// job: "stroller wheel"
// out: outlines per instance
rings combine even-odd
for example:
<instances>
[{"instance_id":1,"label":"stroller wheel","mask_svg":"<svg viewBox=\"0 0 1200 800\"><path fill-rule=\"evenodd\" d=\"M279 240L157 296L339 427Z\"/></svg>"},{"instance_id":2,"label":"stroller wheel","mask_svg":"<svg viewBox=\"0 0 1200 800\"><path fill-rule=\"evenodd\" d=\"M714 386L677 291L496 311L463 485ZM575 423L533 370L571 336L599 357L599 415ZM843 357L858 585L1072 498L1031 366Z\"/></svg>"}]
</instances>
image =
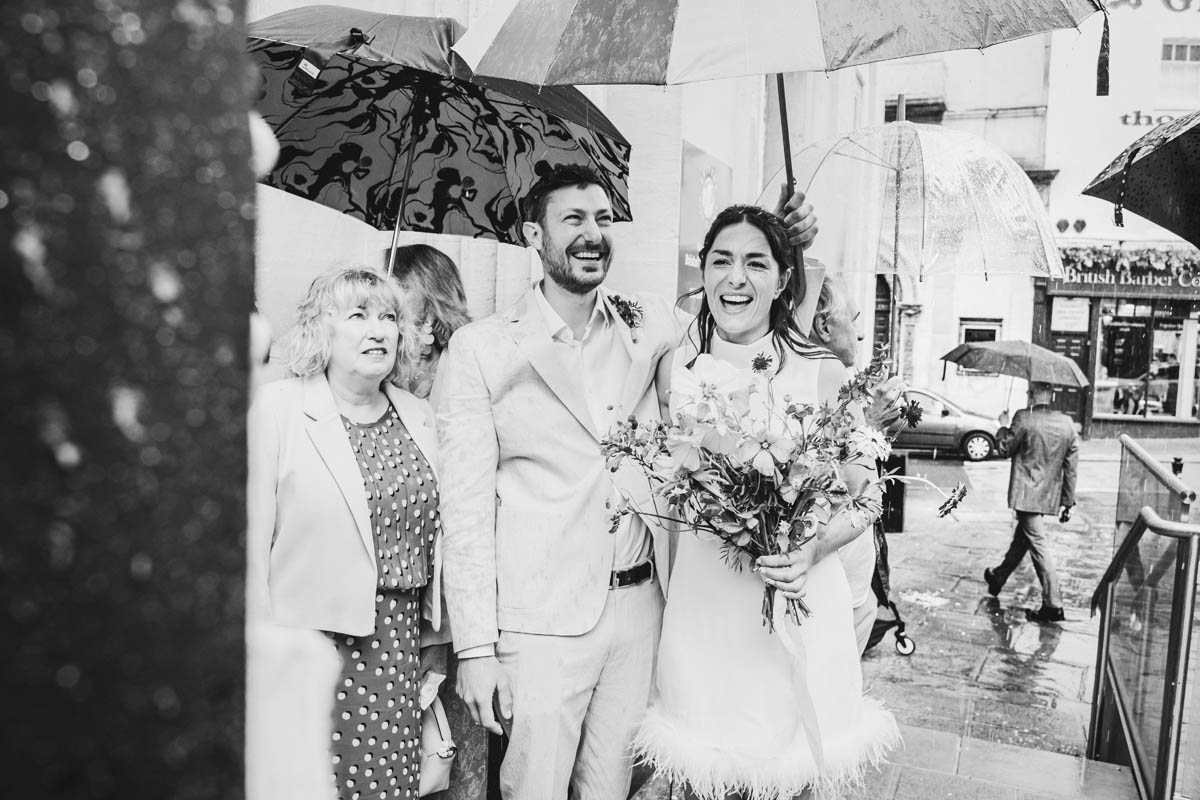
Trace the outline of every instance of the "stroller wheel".
<instances>
[{"instance_id":1,"label":"stroller wheel","mask_svg":"<svg viewBox=\"0 0 1200 800\"><path fill-rule=\"evenodd\" d=\"M896 635L895 648L898 654L904 656L908 656L915 652L916 646L912 639L906 635L898 632Z\"/></svg>"}]
</instances>

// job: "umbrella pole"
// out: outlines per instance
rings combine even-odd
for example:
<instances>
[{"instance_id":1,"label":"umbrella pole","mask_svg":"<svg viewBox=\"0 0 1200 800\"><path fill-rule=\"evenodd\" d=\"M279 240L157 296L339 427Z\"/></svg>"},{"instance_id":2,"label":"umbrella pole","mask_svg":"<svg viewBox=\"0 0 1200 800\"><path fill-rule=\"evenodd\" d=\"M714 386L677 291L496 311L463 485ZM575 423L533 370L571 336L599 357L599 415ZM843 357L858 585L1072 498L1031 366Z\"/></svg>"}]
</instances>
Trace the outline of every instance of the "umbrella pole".
<instances>
[{"instance_id":1,"label":"umbrella pole","mask_svg":"<svg viewBox=\"0 0 1200 800\"><path fill-rule=\"evenodd\" d=\"M786 181L786 194L789 199L795 191L795 180L792 159L784 77L782 73L776 73L776 84L781 126L782 144ZM807 294L807 287L804 283L805 277L803 248L798 245L793 248L799 279Z\"/></svg>"},{"instance_id":2,"label":"umbrella pole","mask_svg":"<svg viewBox=\"0 0 1200 800\"><path fill-rule=\"evenodd\" d=\"M399 232L402 222L402 214L409 190L409 184L417 137L414 122L410 126L410 140L406 156L403 181L398 202L387 269L387 274L390 278L393 274Z\"/></svg>"},{"instance_id":3,"label":"umbrella pole","mask_svg":"<svg viewBox=\"0 0 1200 800\"><path fill-rule=\"evenodd\" d=\"M893 253L892 272L890 277L891 291L889 314L889 339L894 348L893 356L894 374L900 374L899 349L900 330L898 301L899 279L900 194L901 190L901 140L897 134L895 165L895 200L893 240ZM897 122L905 122L905 95L900 93L897 104ZM945 380L945 365L942 379Z\"/></svg>"}]
</instances>

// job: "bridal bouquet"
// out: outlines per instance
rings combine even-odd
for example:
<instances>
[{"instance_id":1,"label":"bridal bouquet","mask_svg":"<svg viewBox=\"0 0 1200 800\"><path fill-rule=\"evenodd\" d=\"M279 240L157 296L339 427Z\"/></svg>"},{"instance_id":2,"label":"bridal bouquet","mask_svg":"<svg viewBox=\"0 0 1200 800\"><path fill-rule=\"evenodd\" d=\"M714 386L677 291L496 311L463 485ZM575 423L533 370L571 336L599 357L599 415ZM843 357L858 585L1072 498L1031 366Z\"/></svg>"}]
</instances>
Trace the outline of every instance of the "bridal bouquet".
<instances>
[{"instance_id":1,"label":"bridal bouquet","mask_svg":"<svg viewBox=\"0 0 1200 800\"><path fill-rule=\"evenodd\" d=\"M836 402L819 406L796 402L774 386L773 355L759 354L748 372L704 354L698 357L690 370L677 372L672 392L676 413L671 421L644 422L632 417L616 426L601 445L611 471L628 459L642 471L672 515L694 530L719 537L725 563L737 570L761 556L790 553L823 534L825 524L840 514L865 527L881 512L879 485L894 476L879 476L860 490L851 490L844 476L848 464L865 459L872 463L891 454L889 430L899 424L916 425L922 412L918 404L898 405L898 390L889 401L881 400L888 364L880 351L868 366L841 387ZM765 625L774 629L775 588L767 586L762 608ZM785 612L796 624L811 613L802 600L788 599ZM614 530L621 516L635 510L624 506L613 514ZM957 489L946 509L946 514L962 499Z\"/></svg>"}]
</instances>

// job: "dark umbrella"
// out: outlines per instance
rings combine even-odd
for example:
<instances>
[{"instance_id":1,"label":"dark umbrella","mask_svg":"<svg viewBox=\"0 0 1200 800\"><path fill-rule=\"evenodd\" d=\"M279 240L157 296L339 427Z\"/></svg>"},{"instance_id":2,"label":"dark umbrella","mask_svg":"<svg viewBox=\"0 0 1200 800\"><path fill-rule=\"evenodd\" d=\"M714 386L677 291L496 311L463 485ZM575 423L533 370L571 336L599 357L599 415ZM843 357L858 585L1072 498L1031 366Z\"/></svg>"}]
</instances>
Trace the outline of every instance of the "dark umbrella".
<instances>
[{"instance_id":1,"label":"dark umbrella","mask_svg":"<svg viewBox=\"0 0 1200 800\"><path fill-rule=\"evenodd\" d=\"M1200 246L1200 110L1159 126L1134 142L1084 189L1083 193L1115 203L1114 220L1116 225L1123 226L1123 209L1127 209L1176 234L1195 245Z\"/></svg>"},{"instance_id":2,"label":"dark umbrella","mask_svg":"<svg viewBox=\"0 0 1200 800\"><path fill-rule=\"evenodd\" d=\"M605 181L617 220L630 220L627 183L630 146L613 124L574 87L536 88L519 82L493 79L471 80L470 71L448 48L463 30L453 20L383 14L317 5L278 14L251 25L249 52L264 76L263 94L256 106L281 143L280 160L262 182L344 212L377 228L492 238L509 243L521 243L518 199L551 164L578 163L594 167Z\"/></svg>"},{"instance_id":3,"label":"dark umbrella","mask_svg":"<svg viewBox=\"0 0 1200 800\"><path fill-rule=\"evenodd\" d=\"M943 356L942 360L955 363L971 369L1023 378L1031 381L1080 388L1088 386L1089 382L1073 360L1065 356L1029 342L1009 340L1004 341L965 343L958 346Z\"/></svg>"}]
</instances>

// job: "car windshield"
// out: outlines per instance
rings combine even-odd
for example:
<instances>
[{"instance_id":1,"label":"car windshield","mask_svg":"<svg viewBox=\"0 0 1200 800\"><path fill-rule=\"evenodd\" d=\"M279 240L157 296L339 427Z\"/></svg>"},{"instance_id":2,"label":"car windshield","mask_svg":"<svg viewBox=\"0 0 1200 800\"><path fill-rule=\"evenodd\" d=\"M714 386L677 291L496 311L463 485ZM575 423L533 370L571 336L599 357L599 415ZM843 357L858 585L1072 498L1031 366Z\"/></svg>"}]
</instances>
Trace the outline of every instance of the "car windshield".
<instances>
[{"instance_id":1,"label":"car windshield","mask_svg":"<svg viewBox=\"0 0 1200 800\"><path fill-rule=\"evenodd\" d=\"M909 392L909 399L916 400L927 412L939 405L948 409L952 413L958 415L971 415L988 419L992 418L983 413L965 408L938 395L913 390Z\"/></svg>"}]
</instances>

